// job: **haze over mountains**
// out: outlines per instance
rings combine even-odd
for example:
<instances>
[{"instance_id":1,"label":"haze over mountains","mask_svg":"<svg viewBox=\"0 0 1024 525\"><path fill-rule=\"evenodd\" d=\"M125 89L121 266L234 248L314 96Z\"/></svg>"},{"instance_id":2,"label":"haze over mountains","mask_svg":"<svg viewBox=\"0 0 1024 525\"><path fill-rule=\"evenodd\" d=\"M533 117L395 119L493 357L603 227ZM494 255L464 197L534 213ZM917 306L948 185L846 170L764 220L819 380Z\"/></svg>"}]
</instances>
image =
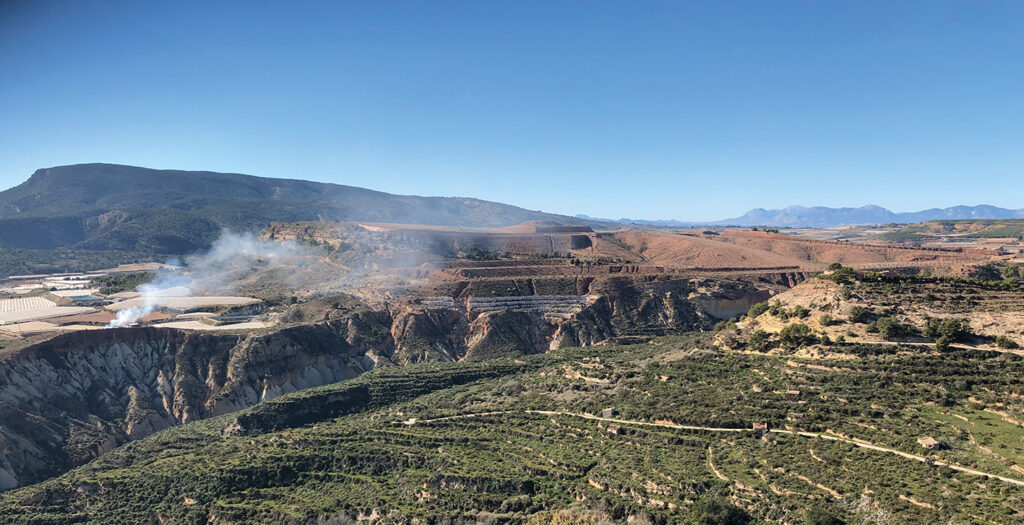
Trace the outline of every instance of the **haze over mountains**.
<instances>
[{"instance_id":1,"label":"haze over mountains","mask_svg":"<svg viewBox=\"0 0 1024 525\"><path fill-rule=\"evenodd\" d=\"M26 182L0 193L0 248L122 250L179 255L208 247L224 228L239 230L261 229L269 222L324 220L382 222L472 227L503 227L536 220L608 226L616 222L660 226L730 225L743 226L820 227L866 224L907 223L943 219L993 219L1024 218L1024 211L987 206L960 206L909 213L896 213L881 207L837 208L792 206L781 210L756 209L736 218L701 223L669 220L596 219L582 215L574 217L529 210L510 205L470 198L403 196L343 185L225 173L151 169L113 164L84 164L38 169Z\"/></svg>"},{"instance_id":2,"label":"haze over mountains","mask_svg":"<svg viewBox=\"0 0 1024 525\"><path fill-rule=\"evenodd\" d=\"M37 170L28 181L0 193L0 247L41 249L70 248L82 250L138 250L169 254L185 253L209 246L222 229L250 230L263 228L268 222L322 220L410 223L447 226L502 227L533 220L580 222L571 217L528 210L514 206L470 198L401 196L344 185L223 173L151 169L113 164L79 164Z\"/></svg>"},{"instance_id":3,"label":"haze over mountains","mask_svg":"<svg viewBox=\"0 0 1024 525\"><path fill-rule=\"evenodd\" d=\"M859 208L847 207L836 208L820 207L790 206L786 208L769 210L758 208L750 211L739 217L715 221L701 222L690 222L674 220L647 220L624 218L616 220L610 219L599 219L583 215L576 215L580 219L659 226L688 226L711 225L756 226L829 228L847 225L860 225L902 223L912 223L935 220L992 219L1011 219L1024 218L1024 209L1009 209L986 205L966 206L957 206L945 208L936 208L915 212L894 212L879 206L867 205Z\"/></svg>"}]
</instances>

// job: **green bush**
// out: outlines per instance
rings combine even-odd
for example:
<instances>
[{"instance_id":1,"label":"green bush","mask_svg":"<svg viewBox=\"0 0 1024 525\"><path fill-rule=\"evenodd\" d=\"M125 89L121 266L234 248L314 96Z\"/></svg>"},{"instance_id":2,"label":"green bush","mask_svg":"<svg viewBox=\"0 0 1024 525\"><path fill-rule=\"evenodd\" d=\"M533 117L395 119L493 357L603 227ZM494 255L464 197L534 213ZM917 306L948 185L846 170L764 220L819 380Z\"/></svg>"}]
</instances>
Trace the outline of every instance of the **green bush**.
<instances>
[{"instance_id":1,"label":"green bush","mask_svg":"<svg viewBox=\"0 0 1024 525\"><path fill-rule=\"evenodd\" d=\"M725 498L706 496L695 504L692 511L692 522L701 525L745 525L751 522L751 518L747 512L740 508L732 504Z\"/></svg>"},{"instance_id":2,"label":"green bush","mask_svg":"<svg viewBox=\"0 0 1024 525\"><path fill-rule=\"evenodd\" d=\"M924 336L937 338L942 337L948 338L950 342L959 342L964 340L973 335L968 320L961 318L949 318L945 319L931 318L927 320L923 333Z\"/></svg>"},{"instance_id":3,"label":"green bush","mask_svg":"<svg viewBox=\"0 0 1024 525\"><path fill-rule=\"evenodd\" d=\"M822 278L834 281L834 282L842 284L853 282L856 278L856 273L852 268L843 266L839 263L833 263L828 267L829 275L823 275Z\"/></svg>"},{"instance_id":4,"label":"green bush","mask_svg":"<svg viewBox=\"0 0 1024 525\"><path fill-rule=\"evenodd\" d=\"M872 317L874 316L874 312L870 309L862 306L853 306L850 311L848 318L849 323L854 323L865 324L871 321Z\"/></svg>"},{"instance_id":5,"label":"green bush","mask_svg":"<svg viewBox=\"0 0 1024 525\"><path fill-rule=\"evenodd\" d=\"M812 341L811 330L807 325L800 323L793 323L783 328L779 333L779 337L781 345L788 349L794 349L799 348L808 344Z\"/></svg>"},{"instance_id":6,"label":"green bush","mask_svg":"<svg viewBox=\"0 0 1024 525\"><path fill-rule=\"evenodd\" d=\"M994 342L999 348L1006 349L1016 349L1021 346L1015 341L1003 335L995 336Z\"/></svg>"},{"instance_id":7,"label":"green bush","mask_svg":"<svg viewBox=\"0 0 1024 525\"><path fill-rule=\"evenodd\" d=\"M1014 280L1024 278L1024 267L1018 266L1007 266L1000 269L1001 276L1005 279L1012 279Z\"/></svg>"},{"instance_id":8,"label":"green bush","mask_svg":"<svg viewBox=\"0 0 1024 525\"><path fill-rule=\"evenodd\" d=\"M914 330L911 326L901 323L894 317L889 316L881 318L876 321L869 324L867 328L867 332L877 332L886 340L892 340L912 334Z\"/></svg>"},{"instance_id":9,"label":"green bush","mask_svg":"<svg viewBox=\"0 0 1024 525\"><path fill-rule=\"evenodd\" d=\"M763 351L768 349L770 345L770 341L771 337L769 333L763 330L758 329L751 334L748 340L748 347L756 351Z\"/></svg>"},{"instance_id":10,"label":"green bush","mask_svg":"<svg viewBox=\"0 0 1024 525\"><path fill-rule=\"evenodd\" d=\"M831 514L820 507L815 506L809 509L804 513L804 517L802 523L804 525L843 525L845 522L841 519Z\"/></svg>"},{"instance_id":11,"label":"green bush","mask_svg":"<svg viewBox=\"0 0 1024 525\"><path fill-rule=\"evenodd\" d=\"M719 332L727 330L733 330L737 329L735 321L730 319L731 320L724 320L719 322L714 325L713 329L715 332Z\"/></svg>"},{"instance_id":12,"label":"green bush","mask_svg":"<svg viewBox=\"0 0 1024 525\"><path fill-rule=\"evenodd\" d=\"M127 273L113 274L93 279L91 283L94 286L100 286L99 293L107 295L124 291L134 290L137 286L149 282L155 278L154 272L139 272L137 273Z\"/></svg>"},{"instance_id":13,"label":"green bush","mask_svg":"<svg viewBox=\"0 0 1024 525\"><path fill-rule=\"evenodd\" d=\"M747 314L751 318L756 317L764 313L769 310L770 305L767 301L763 301L755 304L751 306Z\"/></svg>"}]
</instances>

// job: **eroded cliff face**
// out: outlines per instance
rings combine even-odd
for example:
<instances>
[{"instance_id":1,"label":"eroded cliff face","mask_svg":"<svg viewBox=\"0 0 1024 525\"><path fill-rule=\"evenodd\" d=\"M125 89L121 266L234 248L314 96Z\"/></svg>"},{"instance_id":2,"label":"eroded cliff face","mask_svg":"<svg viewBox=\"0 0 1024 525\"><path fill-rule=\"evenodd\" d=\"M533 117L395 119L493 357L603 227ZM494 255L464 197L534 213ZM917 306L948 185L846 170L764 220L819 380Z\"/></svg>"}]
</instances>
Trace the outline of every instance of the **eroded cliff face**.
<instances>
[{"instance_id":1,"label":"eroded cliff face","mask_svg":"<svg viewBox=\"0 0 1024 525\"><path fill-rule=\"evenodd\" d=\"M205 334L153 327L72 332L26 348L0 362L0 491L42 480L94 458L127 441L142 438L164 428L233 412L290 392L349 379L374 368L430 361L476 361L502 356L540 353L551 349L709 328L721 311L761 299L764 292L744 282L727 286L683 280L612 279L597 282L579 309L546 311L537 304L563 305L564 301L511 301L498 308L490 301L455 298L441 305L407 303L374 309L349 296L330 297L297 305L283 315L283 328L246 334Z\"/></svg>"},{"instance_id":2,"label":"eroded cliff face","mask_svg":"<svg viewBox=\"0 0 1024 525\"><path fill-rule=\"evenodd\" d=\"M634 279L616 278L596 283L592 292L598 296L597 300L587 308L558 326L550 344L551 348L586 346L609 340L633 337L647 337L706 328L712 324L713 318L688 299L691 289L690 281L676 280L638 284Z\"/></svg>"},{"instance_id":3,"label":"eroded cliff face","mask_svg":"<svg viewBox=\"0 0 1024 525\"><path fill-rule=\"evenodd\" d=\"M429 361L454 361L462 359L468 353L466 340L470 325L467 315L455 308L444 308L413 306L405 306L394 310L390 334L395 343L395 349L389 360L393 363L401 365Z\"/></svg>"},{"instance_id":4,"label":"eroded cliff face","mask_svg":"<svg viewBox=\"0 0 1024 525\"><path fill-rule=\"evenodd\" d=\"M386 348L388 340L363 340L360 332L339 322L291 327L263 335L206 335L159 328L135 328L71 333L28 348L0 364L0 431L0 486L5 489L38 480L91 459L128 440L139 439L167 427L239 410L285 393L355 377L375 365L365 356L376 344Z\"/></svg>"}]
</instances>

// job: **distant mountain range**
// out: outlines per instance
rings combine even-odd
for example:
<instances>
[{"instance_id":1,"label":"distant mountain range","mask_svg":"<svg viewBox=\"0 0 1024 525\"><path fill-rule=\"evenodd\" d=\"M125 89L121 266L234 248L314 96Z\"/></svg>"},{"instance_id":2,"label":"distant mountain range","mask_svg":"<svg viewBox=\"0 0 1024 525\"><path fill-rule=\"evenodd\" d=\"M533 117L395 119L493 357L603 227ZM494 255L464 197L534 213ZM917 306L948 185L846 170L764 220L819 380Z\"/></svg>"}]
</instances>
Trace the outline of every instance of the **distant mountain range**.
<instances>
[{"instance_id":1,"label":"distant mountain range","mask_svg":"<svg viewBox=\"0 0 1024 525\"><path fill-rule=\"evenodd\" d=\"M37 170L26 182L0 193L0 248L15 248L97 250L129 250L168 254L181 254L207 247L223 229L258 230L270 222L330 220L429 224L449 226L504 227L532 220L579 224L579 219L471 198L403 196L342 185L211 172L160 170L112 164L78 164Z\"/></svg>"},{"instance_id":2,"label":"distant mountain range","mask_svg":"<svg viewBox=\"0 0 1024 525\"><path fill-rule=\"evenodd\" d=\"M858 208L792 207L781 210L754 209L740 217L705 223L622 219L616 221L580 216L572 217L529 210L505 204L469 198L395 195L352 186L234 174L194 171L160 170L112 164L78 164L37 170L26 182L0 193L0 248L113 250L180 255L208 247L224 228L252 231L262 229L267 223L326 220L405 223L473 227L505 227L528 221L548 221L609 227L619 222L650 226L689 226L714 225L801 227L827 227L860 224L908 223L940 219L991 219L1024 218L1024 210L1011 210L989 206L961 206L910 213L895 213L875 205Z\"/></svg>"},{"instance_id":3,"label":"distant mountain range","mask_svg":"<svg viewBox=\"0 0 1024 525\"><path fill-rule=\"evenodd\" d=\"M900 223L912 223L935 220L994 219L1024 219L1024 209L1008 209L985 205L936 208L915 212L894 212L872 204L857 208L846 207L840 208L791 206L783 209L769 210L759 208L750 211L739 217L715 221L701 222L688 222L673 220L641 220L625 218L615 220L594 218L584 215L577 215L577 219L657 226L673 226L677 227L730 225L743 226L801 227L826 228L848 225L862 225Z\"/></svg>"}]
</instances>

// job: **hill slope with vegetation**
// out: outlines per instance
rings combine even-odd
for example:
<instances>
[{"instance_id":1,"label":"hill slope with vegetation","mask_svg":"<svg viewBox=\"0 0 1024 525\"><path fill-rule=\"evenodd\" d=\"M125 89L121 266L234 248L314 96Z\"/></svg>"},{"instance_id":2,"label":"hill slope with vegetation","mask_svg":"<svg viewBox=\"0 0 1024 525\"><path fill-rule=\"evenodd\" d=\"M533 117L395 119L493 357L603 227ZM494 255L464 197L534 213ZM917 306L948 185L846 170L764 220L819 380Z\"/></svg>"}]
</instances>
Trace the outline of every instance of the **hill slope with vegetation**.
<instances>
[{"instance_id":1,"label":"hill slope with vegetation","mask_svg":"<svg viewBox=\"0 0 1024 525\"><path fill-rule=\"evenodd\" d=\"M290 394L237 413L171 429L127 445L65 475L0 496L0 519L29 523L209 522L347 523L372 517L382 522L461 523L749 523L762 521L812 523L1011 523L1024 518L1024 446L1019 441L1022 357L1011 354L951 349L938 356L925 348L855 345L833 354L815 357L717 350L708 335L661 338L644 345L561 350L546 354L476 363L443 363L379 369L353 380ZM938 445L931 451L917 440L932 437ZM754 430L753 423L766 423L768 432Z\"/></svg>"},{"instance_id":2,"label":"hill slope with vegetation","mask_svg":"<svg viewBox=\"0 0 1024 525\"><path fill-rule=\"evenodd\" d=\"M578 224L581 220L472 198L401 196L344 185L211 172L162 170L110 164L82 164L37 170L27 182L0 193L0 247L35 249L123 250L178 254L207 247L223 228L252 231L261 229L269 222L315 221L320 220L408 223L450 226L503 227L534 220Z\"/></svg>"}]
</instances>

